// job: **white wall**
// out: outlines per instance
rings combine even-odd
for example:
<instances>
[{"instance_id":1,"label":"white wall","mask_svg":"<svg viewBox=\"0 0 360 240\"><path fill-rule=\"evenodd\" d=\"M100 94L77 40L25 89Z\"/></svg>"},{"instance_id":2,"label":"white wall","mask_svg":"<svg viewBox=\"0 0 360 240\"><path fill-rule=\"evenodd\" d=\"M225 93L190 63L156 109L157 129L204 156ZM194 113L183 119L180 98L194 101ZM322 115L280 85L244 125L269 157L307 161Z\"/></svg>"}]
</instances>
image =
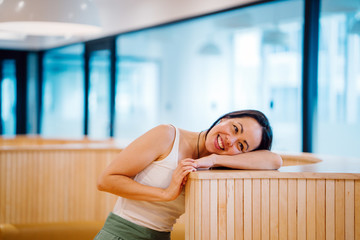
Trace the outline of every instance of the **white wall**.
<instances>
[{"instance_id":1,"label":"white wall","mask_svg":"<svg viewBox=\"0 0 360 240\"><path fill-rule=\"evenodd\" d=\"M250 3L256 2L259 0L94 0L98 8L101 24L106 33L116 33L134 30L156 25L168 22L191 17L225 9Z\"/></svg>"}]
</instances>

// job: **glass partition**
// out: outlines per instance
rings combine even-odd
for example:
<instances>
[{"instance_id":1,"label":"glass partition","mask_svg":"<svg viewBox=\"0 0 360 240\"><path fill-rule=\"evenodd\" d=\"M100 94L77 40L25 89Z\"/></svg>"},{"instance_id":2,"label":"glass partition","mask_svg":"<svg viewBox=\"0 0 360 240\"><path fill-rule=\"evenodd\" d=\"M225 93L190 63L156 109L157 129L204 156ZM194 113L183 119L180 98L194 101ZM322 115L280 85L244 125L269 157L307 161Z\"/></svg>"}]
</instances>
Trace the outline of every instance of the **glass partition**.
<instances>
[{"instance_id":1,"label":"glass partition","mask_svg":"<svg viewBox=\"0 0 360 240\"><path fill-rule=\"evenodd\" d=\"M196 131L207 129L220 115L230 111L251 108L261 110L270 118L274 131L274 150L283 151L301 151L301 88L303 21L303 1L295 0L268 3L230 11L168 25L120 35L117 40L117 77L116 98L115 137L125 144L149 129L160 123L173 124L178 127Z\"/></svg>"},{"instance_id":2,"label":"glass partition","mask_svg":"<svg viewBox=\"0 0 360 240\"><path fill-rule=\"evenodd\" d=\"M41 135L47 137L74 138L83 138L84 120L84 47L82 43L52 50L46 52L44 56L43 65L43 91L42 114L41 119L42 123L41 130Z\"/></svg>"},{"instance_id":3,"label":"glass partition","mask_svg":"<svg viewBox=\"0 0 360 240\"><path fill-rule=\"evenodd\" d=\"M2 71L0 75L3 79L0 79L1 100L0 105L1 103L1 117L2 135L9 136L14 136L16 133L16 100L17 96L16 91L16 61L11 59L7 59L0 61L1 67L0 65L0 70Z\"/></svg>"},{"instance_id":4,"label":"glass partition","mask_svg":"<svg viewBox=\"0 0 360 240\"><path fill-rule=\"evenodd\" d=\"M322 0L321 5L320 33L319 52L318 85L318 99L317 128L315 133L316 139L314 149L316 153L347 156L353 156L360 157L359 139L360 131L360 22L360 1L346 0L339 1L333 0Z\"/></svg>"},{"instance_id":5,"label":"glass partition","mask_svg":"<svg viewBox=\"0 0 360 240\"><path fill-rule=\"evenodd\" d=\"M90 138L95 139L104 139L109 138L110 134L110 50L100 50L98 51L93 51L90 55L89 63L90 73L89 103L89 130L88 134Z\"/></svg>"}]
</instances>

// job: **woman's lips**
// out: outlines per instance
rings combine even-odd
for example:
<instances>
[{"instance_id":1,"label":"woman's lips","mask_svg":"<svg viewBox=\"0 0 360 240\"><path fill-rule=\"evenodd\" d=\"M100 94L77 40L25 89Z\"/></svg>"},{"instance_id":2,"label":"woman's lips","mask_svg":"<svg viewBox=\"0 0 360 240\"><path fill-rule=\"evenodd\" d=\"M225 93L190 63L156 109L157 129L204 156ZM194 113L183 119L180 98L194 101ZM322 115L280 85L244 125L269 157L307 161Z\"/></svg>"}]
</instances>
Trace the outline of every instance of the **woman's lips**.
<instances>
[{"instance_id":1,"label":"woman's lips","mask_svg":"<svg viewBox=\"0 0 360 240\"><path fill-rule=\"evenodd\" d=\"M223 142L219 134L215 139L214 143L215 147L219 150L224 150Z\"/></svg>"}]
</instances>

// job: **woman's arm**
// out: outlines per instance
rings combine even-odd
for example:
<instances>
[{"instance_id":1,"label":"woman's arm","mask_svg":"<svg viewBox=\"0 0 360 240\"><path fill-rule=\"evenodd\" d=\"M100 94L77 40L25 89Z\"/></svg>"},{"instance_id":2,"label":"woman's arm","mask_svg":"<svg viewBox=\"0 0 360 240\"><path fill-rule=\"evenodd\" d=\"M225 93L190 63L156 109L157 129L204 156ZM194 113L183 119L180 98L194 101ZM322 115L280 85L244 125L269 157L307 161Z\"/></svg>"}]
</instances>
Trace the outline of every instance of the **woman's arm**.
<instances>
[{"instance_id":1,"label":"woman's arm","mask_svg":"<svg viewBox=\"0 0 360 240\"><path fill-rule=\"evenodd\" d=\"M275 170L281 167L282 163L282 159L280 155L274 153L267 150L258 150L254 151L231 156L229 155L218 155L214 154L201 158L196 161L198 168L225 167L239 169Z\"/></svg>"},{"instance_id":2,"label":"woman's arm","mask_svg":"<svg viewBox=\"0 0 360 240\"><path fill-rule=\"evenodd\" d=\"M127 198L138 200L153 201L169 201L175 199L180 193L183 186L183 179L188 173L195 170L195 165L194 160L188 159L181 161L177 168L174 171L171 182L168 188L164 189L160 188L143 185L133 180L134 176L145 168L154 161L161 159L167 156L172 148L175 135L175 130L172 126L166 125L161 125L154 128L137 139L119 153L118 157L103 171L98 180L97 186L100 191L103 191Z\"/></svg>"}]
</instances>

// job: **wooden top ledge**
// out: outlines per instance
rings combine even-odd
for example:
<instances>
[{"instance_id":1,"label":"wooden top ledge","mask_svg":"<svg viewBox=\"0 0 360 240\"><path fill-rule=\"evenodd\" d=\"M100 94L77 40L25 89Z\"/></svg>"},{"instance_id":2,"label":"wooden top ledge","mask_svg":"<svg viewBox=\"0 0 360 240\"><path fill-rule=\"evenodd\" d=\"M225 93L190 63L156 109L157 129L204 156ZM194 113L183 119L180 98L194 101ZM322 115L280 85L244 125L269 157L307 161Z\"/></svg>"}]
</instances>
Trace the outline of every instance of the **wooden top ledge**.
<instances>
[{"instance_id":1,"label":"wooden top ledge","mask_svg":"<svg viewBox=\"0 0 360 240\"><path fill-rule=\"evenodd\" d=\"M360 179L360 159L356 158L343 157L321 156L305 153L300 153L302 154L290 155L282 154L283 162L283 166L278 170L246 170L224 169L201 170L191 173L189 177L192 179L237 179L262 178L287 179L292 178L321 179Z\"/></svg>"}]
</instances>

